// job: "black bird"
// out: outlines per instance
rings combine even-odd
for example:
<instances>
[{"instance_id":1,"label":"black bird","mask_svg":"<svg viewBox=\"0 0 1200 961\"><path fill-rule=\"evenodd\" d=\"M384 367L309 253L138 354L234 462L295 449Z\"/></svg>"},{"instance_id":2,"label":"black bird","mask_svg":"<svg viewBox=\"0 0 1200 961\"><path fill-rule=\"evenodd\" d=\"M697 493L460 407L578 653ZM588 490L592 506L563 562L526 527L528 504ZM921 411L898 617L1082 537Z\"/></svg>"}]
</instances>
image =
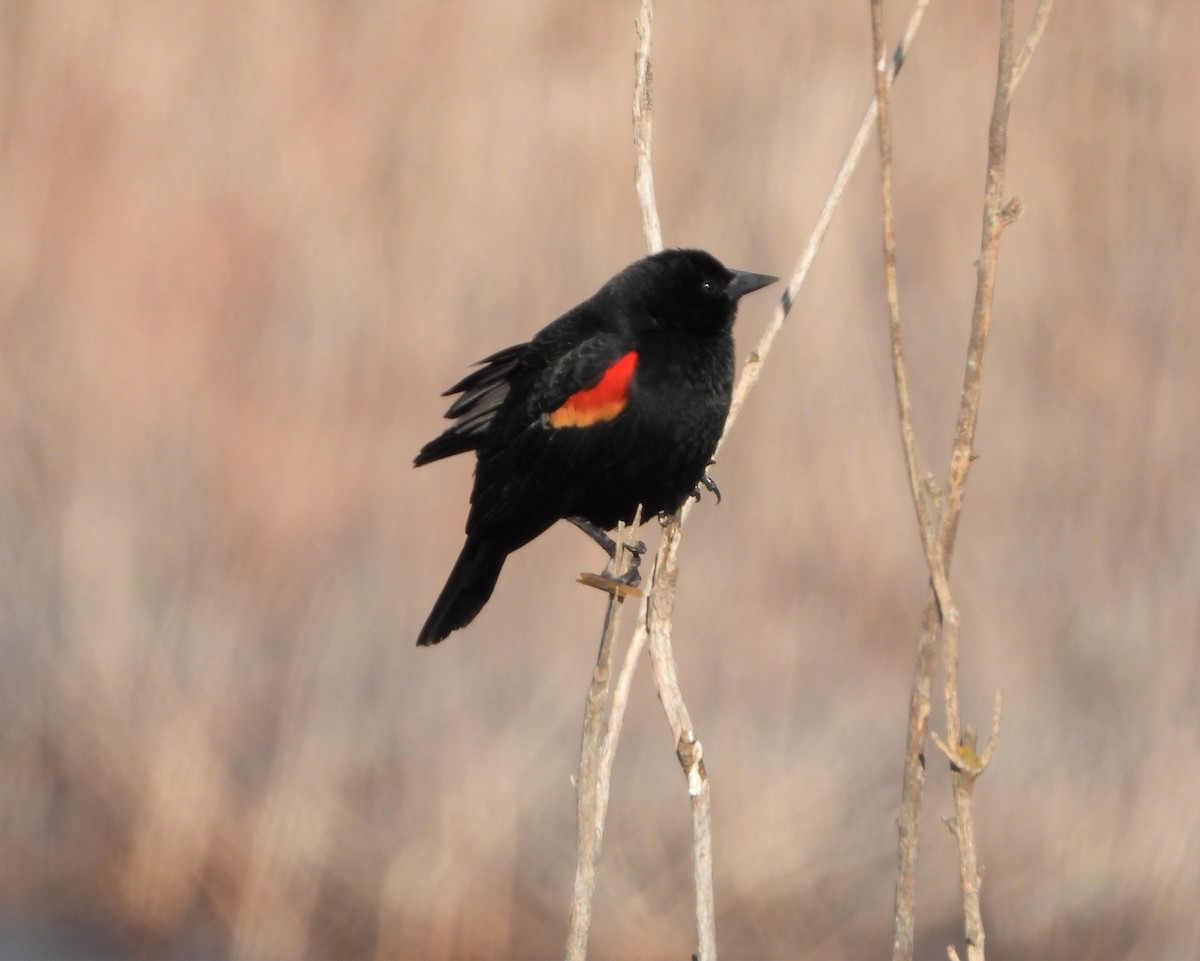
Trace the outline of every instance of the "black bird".
<instances>
[{"instance_id":1,"label":"black bird","mask_svg":"<svg viewBox=\"0 0 1200 961\"><path fill-rule=\"evenodd\" d=\"M714 256L699 250L666 250L629 265L583 302L544 328L528 342L493 353L443 395L460 394L445 414L454 424L420 450L415 466L472 450L477 458L466 542L418 638L418 645L433 645L472 620L489 599L507 556L565 517L612 553L615 545L603 532L631 519L641 503L644 517L675 512L702 482L714 489L706 472L729 410L734 373L732 329L739 297L776 281L775 277L725 268Z\"/></svg>"}]
</instances>

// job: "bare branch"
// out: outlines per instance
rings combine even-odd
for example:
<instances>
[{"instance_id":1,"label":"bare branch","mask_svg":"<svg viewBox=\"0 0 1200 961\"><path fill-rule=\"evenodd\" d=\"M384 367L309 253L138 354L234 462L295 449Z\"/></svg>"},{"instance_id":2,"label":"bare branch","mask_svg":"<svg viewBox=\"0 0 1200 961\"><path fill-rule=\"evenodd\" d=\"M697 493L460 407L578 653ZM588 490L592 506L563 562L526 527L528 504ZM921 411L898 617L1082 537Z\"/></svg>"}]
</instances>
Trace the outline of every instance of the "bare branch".
<instances>
[{"instance_id":1,"label":"bare branch","mask_svg":"<svg viewBox=\"0 0 1200 961\"><path fill-rule=\"evenodd\" d=\"M956 437L951 460L946 506L941 519L939 541L944 550L955 536L968 471L974 458L973 445L978 417L984 354L991 319L1000 234L1019 212L1019 204L1003 202L1007 154L1007 125L1015 75L1013 44L1013 0L1001 0L996 90L988 136L988 162L980 256L977 262L977 287ZM958 650L958 617L945 621L943 636L943 665L947 722L946 746L963 760L951 767L955 806L955 835L959 845L960 871L968 961L984 961L985 938L980 905L980 886L971 799L974 782L985 765L977 756L974 729L960 734L957 686ZM1049 12L1049 3L1040 4L1022 54L1026 64L1035 48ZM993 716L993 733L985 752L990 759L998 737L1000 701Z\"/></svg>"},{"instance_id":2,"label":"bare branch","mask_svg":"<svg viewBox=\"0 0 1200 961\"><path fill-rule=\"evenodd\" d=\"M988 741L979 757L978 766L978 772L981 773L989 764L996 748L998 741L1002 716L1003 702L1002 690L998 689L995 695L991 728Z\"/></svg>"},{"instance_id":3,"label":"bare branch","mask_svg":"<svg viewBox=\"0 0 1200 961\"><path fill-rule=\"evenodd\" d=\"M636 161L635 182L647 248L652 254L663 249L662 233L656 204L651 157L652 90L651 39L653 20L653 0L642 0L635 26L638 42L635 54L635 85L633 101L633 127Z\"/></svg>"},{"instance_id":4,"label":"bare branch","mask_svg":"<svg viewBox=\"0 0 1200 961\"><path fill-rule=\"evenodd\" d=\"M934 742L952 763L957 816L953 828L959 844L968 961L983 961L984 943L970 795L973 782L987 766L998 740L1002 698L997 694L991 735L982 755L976 753L976 733L970 726L960 737L957 672L960 617L949 592L948 571L977 424L983 357L991 315L999 235L1021 213L1018 200L1002 204L1008 109L1014 91L1044 31L1053 0L1040 0L1018 59L1012 60L1012 0L1002 0L998 79L989 134L989 157L981 254L977 264L977 292L946 501L940 505L936 532L919 476L900 328L891 186L891 138L885 77L881 0L872 0L872 29L879 122L885 265L894 376L908 479L931 582L919 646L910 705L904 781L901 805L893 961L907 961L912 958L915 922L916 860L924 782L924 745L927 732L935 648L940 623L948 735L945 742L934 733Z\"/></svg>"},{"instance_id":5,"label":"bare branch","mask_svg":"<svg viewBox=\"0 0 1200 961\"><path fill-rule=\"evenodd\" d=\"M586 701L579 771L576 777L577 803L578 851L566 957L571 961L583 961L586 954L597 868L605 826L612 764L604 766L601 739L607 739L605 719L608 709L613 643L625 595L616 581L629 570L631 555L628 543L640 525L640 506L629 528L619 524L616 538L617 552L604 573L612 585L596 665ZM606 726L611 730L612 721Z\"/></svg>"},{"instance_id":6,"label":"bare branch","mask_svg":"<svg viewBox=\"0 0 1200 961\"><path fill-rule=\"evenodd\" d=\"M647 598L646 620L652 665L658 693L676 739L677 752L688 779L693 815L693 854L698 954L699 961L715 961L715 913L713 892L711 822L708 785L702 761L702 747L694 733L679 686L670 641L671 612L674 604L680 519L673 519L666 529L655 564L652 587ZM653 16L653 0L642 0L637 21L638 48L635 58L634 137L637 160L636 185L647 246L652 253L662 248L661 230L655 202L651 164L652 70L650 53Z\"/></svg>"},{"instance_id":7,"label":"bare branch","mask_svg":"<svg viewBox=\"0 0 1200 961\"><path fill-rule=\"evenodd\" d=\"M898 821L898 855L893 944L893 961L912 961L915 941L916 870L926 765L924 751L929 729L932 688L940 620L936 598L932 594L927 601L920 637L909 706L901 805Z\"/></svg>"},{"instance_id":8,"label":"bare branch","mask_svg":"<svg viewBox=\"0 0 1200 961\"><path fill-rule=\"evenodd\" d=\"M674 517L667 525L654 568L652 588L649 593L646 625L649 636L649 650L657 690L675 740L676 752L687 780L693 819L693 876L696 896L697 954L698 961L716 961L715 914L713 887L711 817L709 784L703 762L703 747L694 730L679 684L671 643L672 614L678 575L677 553L681 537L680 518Z\"/></svg>"},{"instance_id":9,"label":"bare branch","mask_svg":"<svg viewBox=\"0 0 1200 961\"><path fill-rule=\"evenodd\" d=\"M876 101L881 162L881 186L886 295L889 312L889 329L892 360L902 442L911 494L929 570L935 584L940 586L938 594L943 610L950 606L948 590L933 521L924 498L915 446L915 434L911 414L911 402L903 350L897 277L892 194L892 141L890 123L888 68L884 55L882 0L872 0L871 6L875 64Z\"/></svg>"},{"instance_id":10,"label":"bare branch","mask_svg":"<svg viewBox=\"0 0 1200 961\"><path fill-rule=\"evenodd\" d=\"M1023 45L1014 65L1012 79L1009 92L1010 102L1041 39L1047 25L1050 13L1053 6L1053 0L1041 0L1034 14Z\"/></svg>"},{"instance_id":11,"label":"bare branch","mask_svg":"<svg viewBox=\"0 0 1200 961\"><path fill-rule=\"evenodd\" d=\"M772 319L744 365L734 389L730 411L717 450L722 446L734 423L747 396L760 375L762 366L807 276L850 178L857 167L876 119L877 101L872 98L849 149L840 166L810 236L794 267L786 288L775 308ZM907 56L930 0L916 0L902 39L896 50L886 76L889 86Z\"/></svg>"},{"instance_id":12,"label":"bare branch","mask_svg":"<svg viewBox=\"0 0 1200 961\"><path fill-rule=\"evenodd\" d=\"M885 59L882 0L872 0L871 8L874 72L880 155L884 261L892 364L902 443L910 489L925 556L933 583L942 588L937 595L942 612L951 606L935 528L923 492L916 449L906 365L904 359L897 278L892 187L892 145L889 98L889 65ZM899 851L894 912L893 959L906 961L912 957L915 935L916 869L924 775L923 750L928 723L939 610L932 603L926 613L910 705L901 813L898 821Z\"/></svg>"},{"instance_id":13,"label":"bare branch","mask_svg":"<svg viewBox=\"0 0 1200 961\"><path fill-rule=\"evenodd\" d=\"M579 850L567 954L568 961L584 961L591 918L591 906L594 895L596 871L602 844L610 794L612 773L632 683L640 656L645 648L647 637L645 626L648 596L643 594L637 616L637 627L626 651L612 696L598 760L594 767L589 816L585 821L582 772L580 776L579 819ZM588 751L587 717L585 713L585 733L584 752ZM585 763L581 756L581 773ZM592 696L589 692L589 708Z\"/></svg>"}]
</instances>

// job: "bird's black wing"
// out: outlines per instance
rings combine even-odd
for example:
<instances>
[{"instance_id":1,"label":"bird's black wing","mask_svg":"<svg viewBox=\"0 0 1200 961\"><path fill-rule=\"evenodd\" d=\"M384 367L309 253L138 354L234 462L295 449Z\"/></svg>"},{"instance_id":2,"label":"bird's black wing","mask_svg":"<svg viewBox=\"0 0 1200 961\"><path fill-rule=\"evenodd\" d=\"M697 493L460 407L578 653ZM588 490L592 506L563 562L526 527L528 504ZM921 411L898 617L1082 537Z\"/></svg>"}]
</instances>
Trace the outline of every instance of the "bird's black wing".
<instances>
[{"instance_id":1,"label":"bird's black wing","mask_svg":"<svg viewBox=\"0 0 1200 961\"><path fill-rule=\"evenodd\" d=\"M534 536L562 515L572 493L568 481L598 449L589 450L586 435L598 428L579 424L579 410L571 426L556 426L556 414L585 393L597 387L617 362L630 354L619 334L595 334L541 367L519 373L518 384L495 415L487 440L480 446L468 533L522 527L520 539ZM610 427L610 417L596 422L600 430Z\"/></svg>"},{"instance_id":2,"label":"bird's black wing","mask_svg":"<svg viewBox=\"0 0 1200 961\"><path fill-rule=\"evenodd\" d=\"M519 344L497 352L478 362L479 368L444 392L443 396L460 395L451 405L445 416L456 421L453 425L421 449L414 461L414 465L418 466L463 452L476 450L510 392L513 377L522 365L523 357L529 350L529 344Z\"/></svg>"},{"instance_id":3,"label":"bird's black wing","mask_svg":"<svg viewBox=\"0 0 1200 961\"><path fill-rule=\"evenodd\" d=\"M618 334L595 334L567 351L547 362L531 386L526 407L527 413L534 422L555 411L574 394L595 387L613 363L627 353Z\"/></svg>"},{"instance_id":4,"label":"bird's black wing","mask_svg":"<svg viewBox=\"0 0 1200 961\"><path fill-rule=\"evenodd\" d=\"M555 391L564 390L558 404L577 388L570 384L591 375L589 360L602 364L589 340L598 328L599 320L585 301L542 329L531 341L500 350L477 362L478 368L444 392L442 396L459 395L444 415L456 423L421 449L414 461L416 467L460 453L478 450L502 410L516 411L520 417L529 403L554 405ZM515 385L519 384L512 402L507 403ZM553 368L548 378L543 378L541 371Z\"/></svg>"}]
</instances>

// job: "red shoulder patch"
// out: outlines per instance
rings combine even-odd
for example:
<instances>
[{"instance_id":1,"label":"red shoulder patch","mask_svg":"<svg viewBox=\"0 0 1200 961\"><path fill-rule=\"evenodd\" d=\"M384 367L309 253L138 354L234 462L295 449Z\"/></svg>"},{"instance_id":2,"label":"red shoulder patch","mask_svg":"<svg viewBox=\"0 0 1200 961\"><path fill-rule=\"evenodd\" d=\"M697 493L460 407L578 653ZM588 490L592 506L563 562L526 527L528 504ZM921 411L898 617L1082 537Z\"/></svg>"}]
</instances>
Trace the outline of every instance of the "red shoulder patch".
<instances>
[{"instance_id":1,"label":"red shoulder patch","mask_svg":"<svg viewBox=\"0 0 1200 961\"><path fill-rule=\"evenodd\" d=\"M625 408L628 398L628 388L636 367L638 356L637 351L629 351L607 368L596 385L570 395L560 407L547 415L547 423L552 427L585 427L600 422L612 420Z\"/></svg>"}]
</instances>

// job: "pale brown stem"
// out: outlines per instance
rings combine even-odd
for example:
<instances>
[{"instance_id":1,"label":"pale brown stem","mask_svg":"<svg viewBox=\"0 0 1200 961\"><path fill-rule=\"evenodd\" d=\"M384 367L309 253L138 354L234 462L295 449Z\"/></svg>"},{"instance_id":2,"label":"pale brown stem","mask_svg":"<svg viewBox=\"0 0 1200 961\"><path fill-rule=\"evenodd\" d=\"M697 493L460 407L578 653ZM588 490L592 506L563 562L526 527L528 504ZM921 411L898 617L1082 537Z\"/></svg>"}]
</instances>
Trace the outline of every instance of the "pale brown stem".
<instances>
[{"instance_id":1,"label":"pale brown stem","mask_svg":"<svg viewBox=\"0 0 1200 961\"><path fill-rule=\"evenodd\" d=\"M677 755L685 775L692 806L693 832L693 877L696 894L697 958L701 961L716 961L710 791L703 759L703 746L696 734L680 688L671 644L673 608L678 574L677 554L681 536L679 518L672 518L667 525L654 568L653 583L649 594L646 624L651 662L657 690L672 732Z\"/></svg>"},{"instance_id":2,"label":"pale brown stem","mask_svg":"<svg viewBox=\"0 0 1200 961\"><path fill-rule=\"evenodd\" d=\"M586 701L579 770L576 777L578 846L566 955L567 961L583 961L586 955L597 869L606 820L611 764L604 765L602 745L607 740L614 721L608 720L613 643L625 594L615 588L610 593L596 664ZM605 578L616 579L627 573L631 556L627 547L640 522L640 507L630 528L620 525L616 535L617 552L605 571ZM619 731L620 717L615 722Z\"/></svg>"},{"instance_id":3,"label":"pale brown stem","mask_svg":"<svg viewBox=\"0 0 1200 961\"><path fill-rule=\"evenodd\" d=\"M636 162L635 173L635 184L647 248L651 254L663 249L661 226L656 204L651 159L652 87L651 43L654 9L653 0L641 0L635 27L638 42L635 54L635 86L633 100L633 130Z\"/></svg>"},{"instance_id":4,"label":"pale brown stem","mask_svg":"<svg viewBox=\"0 0 1200 961\"><path fill-rule=\"evenodd\" d=\"M998 693L991 737L982 755L977 754L974 728L961 732L957 679L960 618L949 593L948 572L977 425L983 357L990 321L1000 232L1020 214L1019 203L1002 204L1008 109L1014 91L1044 31L1053 0L1042 0L1035 13L1020 54L1014 63L1012 52L1012 2L1002 0L998 79L989 134L989 156L981 253L977 266L977 289L959 414L946 497L940 497L936 532L920 481L901 343L891 196L891 143L886 86L881 82L883 46L881 1L872 0L872 19L879 117L886 281L893 363L906 467L932 586L920 637L910 708L901 814L898 822L900 843L893 950L893 961L909 961L913 952L917 839L924 782L924 747L927 734L936 638L941 625L947 741L933 735L936 744L952 762L956 817L953 827L960 848L960 873L969 961L984 961L984 941L974 829L970 800L972 785L993 755L999 732L1001 701Z\"/></svg>"},{"instance_id":5,"label":"pale brown stem","mask_svg":"<svg viewBox=\"0 0 1200 961\"><path fill-rule=\"evenodd\" d=\"M873 97L836 175L813 229L794 267L787 286L775 308L772 318L756 346L744 364L734 388L731 406L717 451L721 448L739 414L747 396L757 381L766 358L808 274L849 181L859 162L876 120L877 102ZM892 83L910 50L930 0L917 0L910 15L903 37L894 54L888 69L888 84Z\"/></svg>"}]
</instances>

